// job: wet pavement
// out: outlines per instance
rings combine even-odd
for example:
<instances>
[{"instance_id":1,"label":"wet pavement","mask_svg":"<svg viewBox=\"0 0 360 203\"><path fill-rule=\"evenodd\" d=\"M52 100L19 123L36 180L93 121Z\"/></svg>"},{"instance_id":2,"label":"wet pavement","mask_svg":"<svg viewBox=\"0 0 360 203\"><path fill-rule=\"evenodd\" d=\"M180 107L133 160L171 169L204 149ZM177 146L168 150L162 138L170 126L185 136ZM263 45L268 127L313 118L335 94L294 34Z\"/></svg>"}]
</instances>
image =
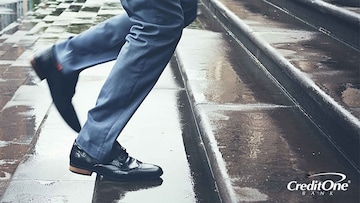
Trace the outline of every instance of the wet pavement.
<instances>
[{"instance_id":1,"label":"wet pavement","mask_svg":"<svg viewBox=\"0 0 360 203\"><path fill-rule=\"evenodd\" d=\"M87 177L72 174L68 169L68 158L71 147L76 135L62 120L52 104L46 82L39 82L29 67L28 57L33 50L78 33L99 22L122 11L119 1L108 1L100 3L96 1L50 1L46 4L41 4L38 9L23 22L23 30L21 26L14 32L9 32L1 36L1 63L3 67L1 83L1 100L2 104L1 119L1 186L2 202L143 202L209 202L218 199L214 183L206 163L206 157L199 157L199 148L194 146L199 142L194 142L198 137L192 115L189 110L190 106L178 72L173 72L176 67L168 67L152 92L123 132L119 140L132 156L144 161L161 165L165 172L161 179L153 182L125 183L114 183L95 176ZM98 92L113 64L107 63L85 71L81 74L74 99L74 104L79 114L80 119L83 123L86 118L86 113L95 103ZM191 133L192 139L187 138L183 139L185 132Z\"/></svg>"},{"instance_id":2,"label":"wet pavement","mask_svg":"<svg viewBox=\"0 0 360 203\"><path fill-rule=\"evenodd\" d=\"M284 92L280 89L259 69L258 64L250 59L247 52L234 45L227 34L194 30L187 30L178 48L177 56L181 62L182 69L186 83L186 87L190 92L190 96L197 119L200 124L200 130L220 193L224 202L355 202L359 199L358 182L358 173L328 141L315 126L302 115L301 111L288 97ZM352 185L352 189L343 193L339 192L332 196L328 192L322 195L309 192L301 193L300 191L290 192L287 188L287 184L292 181L305 182L309 181L308 175L329 171L336 171L346 174ZM216 49L216 47L227 47L223 49Z\"/></svg>"},{"instance_id":3,"label":"wet pavement","mask_svg":"<svg viewBox=\"0 0 360 203\"><path fill-rule=\"evenodd\" d=\"M94 174L88 177L74 174L68 171L68 156L76 134L64 123L51 102L46 82L39 82L29 67L27 57L33 50L78 33L103 20L123 10L117 0L98 1L92 0L58 0L45 2L14 31L0 36L0 102L1 106L0 119L0 186L1 202L205 202L240 202L359 202L359 173L308 117L304 116L302 108L274 80L259 62L249 55L249 51L238 45L201 7L198 20L186 30L174 56L157 84L124 130L119 140L131 155L141 160L162 166L165 174L158 180L149 182L117 183L103 179ZM228 5L255 30L252 36L262 38L319 85L323 90L358 118L357 92L359 79L356 53L344 47L330 49L332 42L308 28L298 29L295 22L285 20L280 23L270 19L286 19L280 15L270 16L274 12L269 7L265 16L256 15L256 2L249 1L246 6ZM114 62L109 62L81 72L74 103L82 123L86 120L86 113L95 103L98 92ZM311 181L324 182L329 186L334 182L345 185L346 190L329 191L296 189L296 183L310 185ZM341 71L336 64L340 64L346 62ZM339 91L339 85L346 88Z\"/></svg>"},{"instance_id":4,"label":"wet pavement","mask_svg":"<svg viewBox=\"0 0 360 203\"><path fill-rule=\"evenodd\" d=\"M283 187L290 179L301 179L307 175L321 171L341 171L348 174L352 180L358 180L359 155L359 131L336 131L343 119L335 120L331 130L337 139L329 138L328 132L324 130L322 121L329 121L330 116L318 116L315 121L322 120L314 127L311 120L304 122L304 117L299 112L311 110L310 118L330 103L337 107L343 108L352 113L346 113L350 122L359 123L358 106L360 92L357 87L360 79L359 68L359 52L338 42L291 17L262 1L239 1L225 0L204 2L226 28L233 34L247 50L231 48L224 49L224 59L217 56L203 57L217 59L212 62L198 62L203 66L210 66L201 77L197 71L194 79L204 77L209 84L217 84L208 77L213 76L213 80L219 81L226 80L235 82L224 91L214 91L213 86L208 92L206 87L189 82L190 86L201 96L194 96L195 105L198 110L198 120L211 127L203 129L202 134L209 143L210 157L214 154L211 164L226 165L225 172L220 170L215 175L221 176L222 183L224 199L228 198L229 202L243 201L296 202L356 202L360 199L357 185L350 194L342 193L345 197L329 198L325 195L302 196L295 193L289 193L288 188ZM207 28L216 31L224 30L214 23L205 8L199 18ZM270 81L277 80L273 86L258 81L264 71L272 74ZM328 96L316 98L316 102L311 101L301 91L305 90L314 95L329 95L334 101L328 100ZM212 47L231 47L235 38L222 35L227 44L218 44ZM253 185L253 195L245 196L245 189L240 187ZM300 89L292 87L291 83L300 79L305 84ZM248 56L249 52L266 67L262 67L257 60L252 66ZM280 64L281 70L272 70L274 64ZM230 72L236 72L238 76L224 72L226 66ZM341 142L352 136L355 136L352 142ZM288 102L281 101L281 94L288 98ZM266 89L278 89L278 95L274 96L274 92ZM221 108L213 103L227 103ZM285 80L288 73L293 81ZM252 163L248 167L238 163ZM351 91L349 97L345 96L347 91ZM222 7L218 2L222 2L227 8ZM332 141L333 147L329 146L329 139ZM249 86L252 94L247 95ZM211 46L207 41L203 46ZM346 154L345 158L338 150ZM331 115L334 110L326 112ZM191 61L187 58L181 61ZM217 159L220 154L223 159ZM345 159L350 158L350 164ZM266 53L271 57L265 58ZM189 71L190 75L196 71ZM250 104L245 106L243 102Z\"/></svg>"},{"instance_id":5,"label":"wet pavement","mask_svg":"<svg viewBox=\"0 0 360 203\"><path fill-rule=\"evenodd\" d=\"M359 148L360 123L359 116L359 100L360 92L358 86L360 78L359 65L359 52L356 48L345 45L337 40L299 20L263 1L238 1L226 0L209 2L204 0L204 4L208 5L222 23L228 29L239 39L240 43L248 49L254 57L262 63L278 84L282 88L291 96L295 103L301 107L323 132L355 166L359 172L360 167Z\"/></svg>"},{"instance_id":6,"label":"wet pavement","mask_svg":"<svg viewBox=\"0 0 360 203\"><path fill-rule=\"evenodd\" d=\"M327 94L342 106L351 112L356 118L360 118L359 105L360 93L358 88L360 71L359 66L359 51L340 43L324 34L280 11L265 3L250 1L221 0L224 4L240 18L245 24L249 26L254 36L257 36L261 38L278 52L282 56L312 80Z\"/></svg>"},{"instance_id":7,"label":"wet pavement","mask_svg":"<svg viewBox=\"0 0 360 203\"><path fill-rule=\"evenodd\" d=\"M337 0L323 0L323 1L340 7L350 11L355 12L360 14L360 2L356 0L343 0L345 1Z\"/></svg>"},{"instance_id":8,"label":"wet pavement","mask_svg":"<svg viewBox=\"0 0 360 203\"><path fill-rule=\"evenodd\" d=\"M27 153L13 176L2 198L2 202L121 202L181 202L196 202L204 194L196 194L194 190L196 181L193 175L199 175L198 179L207 178L195 173L190 168L184 146L182 137L183 125L190 125L192 120L180 120L181 114L178 106L181 105L185 107L186 95L183 88L176 82L176 77L169 66L154 89L134 116L121 135L119 140L131 155L141 160L162 166L165 174L158 180L149 182L127 183L115 183L111 181L103 180L99 177L95 182L96 175L89 177L71 173L68 169L68 155L76 135L62 120L55 108L48 103L39 107L33 107L35 112L42 112L47 109L46 117L41 125L38 139L33 150ZM79 113L80 120L84 121L88 110L94 106L98 93L113 63L107 63L82 72L77 87L77 93L74 99L74 104ZM28 96L29 91L37 95L43 95L43 99L48 100L48 96L45 81L36 86L31 86L33 90L27 89L17 94ZM214 196L204 189L209 197ZM195 187L208 187L200 184Z\"/></svg>"}]
</instances>

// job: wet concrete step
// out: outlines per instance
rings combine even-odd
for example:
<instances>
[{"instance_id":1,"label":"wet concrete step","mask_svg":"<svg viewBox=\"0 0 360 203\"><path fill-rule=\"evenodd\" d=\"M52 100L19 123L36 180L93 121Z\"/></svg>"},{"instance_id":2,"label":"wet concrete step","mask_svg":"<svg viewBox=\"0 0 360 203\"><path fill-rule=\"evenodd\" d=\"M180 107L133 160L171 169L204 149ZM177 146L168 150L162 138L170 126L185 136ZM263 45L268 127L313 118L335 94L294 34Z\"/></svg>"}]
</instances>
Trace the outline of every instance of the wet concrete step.
<instances>
[{"instance_id":1,"label":"wet concrete step","mask_svg":"<svg viewBox=\"0 0 360 203\"><path fill-rule=\"evenodd\" d=\"M314 4L314 7L317 3L317 5L321 5L325 7L330 7L331 10L331 7L336 9L335 7L349 11L357 13L360 13L360 2L356 0L316 0L311 2L306 0L289 0L292 1L296 1L301 2L304 4L310 4L310 3ZM293 3L288 3L291 4ZM319 6L318 8L320 8Z\"/></svg>"},{"instance_id":2,"label":"wet concrete step","mask_svg":"<svg viewBox=\"0 0 360 203\"><path fill-rule=\"evenodd\" d=\"M268 0L265 2L269 2L274 5L293 15L322 32L335 38L360 51L360 36L359 32L360 28L360 5L359 1L349 0L341 1L327 0L329 1L317 0Z\"/></svg>"},{"instance_id":3,"label":"wet concrete step","mask_svg":"<svg viewBox=\"0 0 360 203\"><path fill-rule=\"evenodd\" d=\"M151 202L155 203L160 202L176 202L180 203L187 202L204 202L202 203L212 202L216 203L220 201L203 147L200 140L192 112L191 111L188 96L184 87L181 76L176 63L171 62L163 73L155 87L137 111L122 133L118 140L131 151L131 155L160 165L164 169L164 174L161 179L149 182L119 183L103 179L98 176L96 180L92 201L100 203L105 202Z\"/></svg>"},{"instance_id":4,"label":"wet concrete step","mask_svg":"<svg viewBox=\"0 0 360 203\"><path fill-rule=\"evenodd\" d=\"M14 85L13 92L4 98L1 114L1 149L1 202L117 202L218 202L218 196L196 128L190 108L188 99L175 66L167 68L153 92L147 99L129 124L121 141L131 155L145 161L156 163L162 166L165 172L161 180L147 183L116 183L107 181L95 176L85 177L70 173L68 169L68 154L76 134L67 127L51 104L51 99L45 82L38 83L34 74L29 68L28 57L34 49L48 45L57 41L78 33L99 22L123 11L118 0L101 2L95 1L44 1L35 12L22 22L29 29L21 30L22 26L18 26L18 34L11 33L1 36L1 55L15 57L10 61L1 60L6 66L7 72L20 77L23 83ZM95 102L97 92L101 86L112 64L108 63L83 72L81 76L74 102L83 122L86 118L86 112ZM17 71L13 68L15 64L21 68ZM11 85L2 79L3 84ZM8 52L5 48L10 47ZM19 52L9 52L13 50ZM15 54L24 54L20 56Z\"/></svg>"},{"instance_id":5,"label":"wet concrete step","mask_svg":"<svg viewBox=\"0 0 360 203\"><path fill-rule=\"evenodd\" d=\"M0 168L0 195L2 195L19 163L28 152L33 148L36 143L40 124L46 116L47 111L51 103L51 99L48 98L48 91L46 85L34 86L36 82L36 77L29 67L29 56L34 50L74 34L75 30L71 28L73 24L77 24L79 28L86 29L80 24L81 20L86 25L98 23L100 21L121 11L121 7L118 1L107 0L104 4L98 4L94 1L67 1L59 0L57 1L43 1L36 10L11 29L7 29L0 33L0 125L1 150L0 157L1 161ZM56 6L67 7L81 2L85 11L89 7L95 7L102 8L97 12L92 12L86 11L74 12L70 10L64 9L62 13L57 12ZM109 6L113 9L108 11Z\"/></svg>"},{"instance_id":6,"label":"wet concrete step","mask_svg":"<svg viewBox=\"0 0 360 203\"><path fill-rule=\"evenodd\" d=\"M215 1L207 1L202 1L206 8L203 13L204 19L216 17L240 45L245 47L266 69L271 76L288 94L292 99L317 126L332 144L334 144L345 157L359 172L359 151L360 123L359 119L360 93L358 85L360 72L359 65L359 52L298 20L292 16L262 1L235 1L229 0Z\"/></svg>"},{"instance_id":7,"label":"wet concrete step","mask_svg":"<svg viewBox=\"0 0 360 203\"><path fill-rule=\"evenodd\" d=\"M360 14L360 2L357 0L323 0L323 1L331 4L342 8Z\"/></svg>"},{"instance_id":8,"label":"wet concrete step","mask_svg":"<svg viewBox=\"0 0 360 203\"><path fill-rule=\"evenodd\" d=\"M163 168L164 174L161 179L149 182L142 182L118 183L106 180L93 174L92 176L83 176L71 173L68 169L69 165L69 155L72 144L77 134L68 127L59 115L54 106L50 106L48 90L44 81L39 84L42 88L35 86L30 86L37 95L42 95L42 100L46 101L45 105L37 100L33 102L25 89L17 94L23 96L23 105L28 105L34 113L34 117L44 118L38 126L33 148L27 152L11 178L5 192L1 198L1 202L138 202L177 202L181 203L188 202L218 202L219 200L212 177L207 164L206 156L201 156L201 147L194 122L186 92L182 84L178 70L168 66L166 70L162 75L158 83L128 124L119 138L119 142L126 148L130 155L143 161L158 164ZM88 111L94 104L101 87L112 67L113 61L89 69L81 73L73 102L81 121L85 121ZM43 109L48 109L44 117Z\"/></svg>"},{"instance_id":9,"label":"wet concrete step","mask_svg":"<svg viewBox=\"0 0 360 203\"><path fill-rule=\"evenodd\" d=\"M75 135L66 128L59 130L61 120L52 106L48 112L49 118L43 127L34 151L26 156L4 198L16 201L19 196L24 200L31 198L46 201L61 202L70 199L76 201L112 200L143 201L136 198L155 198L155 202L183 201L213 202L216 197L213 187L203 187L213 179L199 178L208 173L202 164L207 161L195 155L203 153L201 147L206 144L207 155L210 160L217 185L224 201L233 202L240 200L248 201L283 202L350 202L359 200L355 188L359 188L358 179L352 168L327 141L321 137L317 128L300 113L301 109L293 103L286 92L275 85L269 74L264 74L264 67L249 56L249 52L234 45L234 39L217 27L215 31L187 30L177 52L178 62L182 69L183 77L186 81L186 89L160 86L144 105L142 112L150 112L151 115L142 115L135 118L142 126L150 119L141 120L145 118L159 119L172 128L172 124L165 123L169 120L168 115L158 117L153 111L166 107L166 111L181 119L180 125L182 129L173 130L175 139L184 139L184 146L174 150L173 145L164 147L161 156L172 155L178 152L187 158L181 157L181 170L166 175L161 184L157 182L135 185L115 184L93 177L82 177L68 172L68 153ZM58 5L61 14L39 16L31 22L39 22L27 36L39 36L34 48L48 44L77 32L120 10L109 10L110 6L118 5L118 1L107 1L101 6L98 1L90 1L74 14L76 5L81 1L58 1L48 1L54 5L50 10L55 12ZM327 172L336 171L347 176L343 183L349 183L348 191L335 191L331 197L329 192L324 194L298 191L291 192L286 188L290 181L307 184L310 180L307 175L316 174L320 171ZM142 160L166 163L170 158L152 157L150 153L145 155L131 150L131 154ZM193 103L192 109L198 122L197 126L191 123L191 113L186 104L185 91ZM146 137L143 130L135 123L129 130L130 135L138 133L147 142L151 136ZM159 133L171 131L165 126L157 128L145 132L164 138ZM68 134L68 137L56 136L61 140L53 147L54 138L49 136L57 133ZM85 79L86 83L99 82L97 73ZM83 112L92 104L79 102L78 108ZM25 110L18 115L34 119L34 115ZM131 146L131 140L136 139L131 136L130 140L123 140L130 149L138 146ZM178 192L182 198L172 199L167 195ZM88 8L98 7L97 15L92 15ZM80 27L82 15L86 15L86 25ZM197 141L197 128L201 131L202 139ZM204 26L211 24L215 26L216 22L211 18ZM175 171L174 166L166 166L167 171ZM167 104L162 106L158 99L166 100ZM54 164L51 171L45 167ZM74 6L74 9L63 9L68 6ZM28 102L30 107L33 103L37 100ZM332 177L324 176L323 181ZM161 96L164 92L168 92L167 96ZM141 141L140 146L147 145ZM168 102L175 105L169 107ZM171 72L169 79L174 77ZM33 130L33 125L27 126ZM45 13L50 11L44 8Z\"/></svg>"},{"instance_id":10,"label":"wet concrete step","mask_svg":"<svg viewBox=\"0 0 360 203\"><path fill-rule=\"evenodd\" d=\"M205 147L220 195L223 202L355 202L359 201L358 192L358 173L339 152L322 134L320 130L302 113L302 109L292 101L288 94L265 72L263 67L244 47L240 47L226 31L212 29L208 30L191 29L185 31L176 52L176 56L181 70L203 142ZM347 191L326 192L322 193L318 191L302 191L292 188L294 182L303 184L311 182L310 175L317 175L322 172L335 172L345 174L346 178L341 182L350 185ZM333 179L333 176L324 176L322 180ZM212 23L211 19L206 23ZM334 181L339 180L335 177Z\"/></svg>"}]
</instances>

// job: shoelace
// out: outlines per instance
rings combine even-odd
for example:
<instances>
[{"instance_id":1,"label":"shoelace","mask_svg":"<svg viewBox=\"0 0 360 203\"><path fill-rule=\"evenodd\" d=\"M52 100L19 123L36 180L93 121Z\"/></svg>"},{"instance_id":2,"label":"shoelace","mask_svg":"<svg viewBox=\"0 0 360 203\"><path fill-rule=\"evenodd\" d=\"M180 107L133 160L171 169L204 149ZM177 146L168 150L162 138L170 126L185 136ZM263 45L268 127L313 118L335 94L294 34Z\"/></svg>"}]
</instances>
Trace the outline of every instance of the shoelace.
<instances>
[{"instance_id":1,"label":"shoelace","mask_svg":"<svg viewBox=\"0 0 360 203\"><path fill-rule=\"evenodd\" d=\"M116 156L118 160L125 162L129 157L128 153L125 148L120 145L120 144L116 142L114 145L113 150L113 155L115 158Z\"/></svg>"}]
</instances>

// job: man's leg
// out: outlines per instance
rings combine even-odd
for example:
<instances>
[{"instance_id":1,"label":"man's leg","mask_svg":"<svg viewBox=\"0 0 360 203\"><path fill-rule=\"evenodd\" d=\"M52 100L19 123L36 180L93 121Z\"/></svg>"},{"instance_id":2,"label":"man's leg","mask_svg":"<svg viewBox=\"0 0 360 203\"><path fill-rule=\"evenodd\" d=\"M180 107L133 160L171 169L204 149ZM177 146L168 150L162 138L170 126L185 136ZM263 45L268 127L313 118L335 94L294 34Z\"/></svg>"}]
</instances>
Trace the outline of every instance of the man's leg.
<instances>
[{"instance_id":1,"label":"man's leg","mask_svg":"<svg viewBox=\"0 0 360 203\"><path fill-rule=\"evenodd\" d=\"M56 58L63 68L63 73L68 74L74 72L78 72L86 68L102 63L116 59L122 47L126 40L125 39L133 23L130 19L125 11L124 12L105 21L83 32L76 36L55 44L54 47ZM183 10L184 18L184 28L188 25L196 18L197 12L197 0L181 0L181 6Z\"/></svg>"},{"instance_id":2,"label":"man's leg","mask_svg":"<svg viewBox=\"0 0 360 203\"><path fill-rule=\"evenodd\" d=\"M60 114L69 126L79 133L81 126L72 103L72 98L75 92L75 89L80 71L88 67L111 60L115 59L125 41L125 36L127 35L132 24L125 11L124 13L99 24L91 29L82 33L76 37L70 38L45 49L37 51L31 59L31 65L41 80L46 79L48 84L53 101Z\"/></svg>"},{"instance_id":3,"label":"man's leg","mask_svg":"<svg viewBox=\"0 0 360 203\"><path fill-rule=\"evenodd\" d=\"M93 171L107 178L117 181L130 180L141 180L157 178L163 174L162 169L156 165L143 163L129 156L126 152L116 140L119 134L130 118L155 84L166 65L170 59L181 36L182 28L193 20L196 15L196 0L174 1L142 0L134 1L123 1L122 3L128 14L130 20L133 24L126 38L126 42L122 48L113 69L105 83L101 91L96 105L88 114L88 119L74 144L70 154L70 171L86 175L90 175ZM184 15L190 16L188 19L184 19ZM190 9L185 9L181 6L184 6Z\"/></svg>"},{"instance_id":4,"label":"man's leg","mask_svg":"<svg viewBox=\"0 0 360 203\"><path fill-rule=\"evenodd\" d=\"M121 1L133 24L126 38L127 41L122 48L114 66L101 91L95 107L89 111L87 120L76 141L79 146L83 149L91 156L101 161L105 160L110 153L113 145L117 137L138 107L153 87L165 67L170 59L181 36L184 23L183 11L181 5L180 0L172 1L144 0L130 1Z\"/></svg>"},{"instance_id":5,"label":"man's leg","mask_svg":"<svg viewBox=\"0 0 360 203\"><path fill-rule=\"evenodd\" d=\"M80 131L81 127L71 101L74 94L79 72L88 67L105 62L116 59L117 56L122 46L125 42L125 37L128 33L130 28L133 24L125 12L124 13L107 20L84 32L74 37L68 39L42 51L37 51L31 61L32 66L41 80L46 79L49 85L50 90L54 103L61 115L71 128L78 132ZM182 0L181 3L183 8L185 19L185 26L191 23L196 18L196 8L197 2L193 0Z\"/></svg>"},{"instance_id":6,"label":"man's leg","mask_svg":"<svg viewBox=\"0 0 360 203\"><path fill-rule=\"evenodd\" d=\"M95 65L116 59L122 47L125 42L125 38L133 24L125 12L107 20L83 32L76 36L55 44L54 49L58 61L61 65L65 75L75 72L79 72L84 69Z\"/></svg>"}]
</instances>

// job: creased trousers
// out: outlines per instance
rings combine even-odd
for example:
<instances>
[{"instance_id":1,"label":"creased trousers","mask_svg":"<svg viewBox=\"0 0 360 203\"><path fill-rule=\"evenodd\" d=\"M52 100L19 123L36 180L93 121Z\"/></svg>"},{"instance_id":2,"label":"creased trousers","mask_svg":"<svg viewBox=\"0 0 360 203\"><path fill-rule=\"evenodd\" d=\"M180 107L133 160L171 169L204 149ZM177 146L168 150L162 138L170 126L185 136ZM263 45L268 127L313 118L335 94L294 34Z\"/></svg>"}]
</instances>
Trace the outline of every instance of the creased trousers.
<instances>
[{"instance_id":1,"label":"creased trousers","mask_svg":"<svg viewBox=\"0 0 360 203\"><path fill-rule=\"evenodd\" d=\"M76 36L55 44L54 49L58 61L62 66L64 74L72 74L93 66L112 60L116 61L98 96L95 107L88 111L87 119L76 140L77 144L92 157L102 161L110 154L113 144L125 126L157 81L173 54L182 34L182 30L196 18L197 12L197 0L120 0L126 12L111 18Z\"/></svg>"}]
</instances>

